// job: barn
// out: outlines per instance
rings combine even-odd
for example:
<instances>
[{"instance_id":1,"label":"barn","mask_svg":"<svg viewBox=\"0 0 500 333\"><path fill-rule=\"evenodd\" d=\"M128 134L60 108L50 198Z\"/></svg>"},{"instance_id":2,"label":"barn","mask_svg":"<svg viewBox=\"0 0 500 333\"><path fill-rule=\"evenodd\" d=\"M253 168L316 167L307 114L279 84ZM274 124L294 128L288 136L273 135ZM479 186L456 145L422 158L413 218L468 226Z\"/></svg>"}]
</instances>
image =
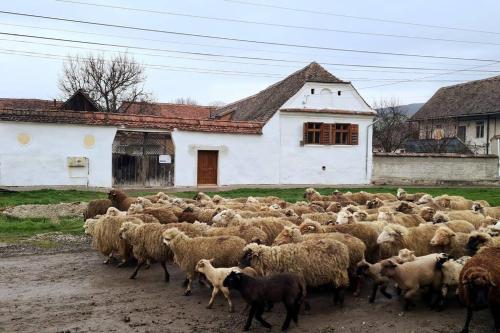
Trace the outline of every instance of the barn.
<instances>
[{"instance_id":1,"label":"barn","mask_svg":"<svg viewBox=\"0 0 500 333\"><path fill-rule=\"evenodd\" d=\"M84 93L80 92L64 103L42 101L29 103L0 98L0 186L85 186L100 187L123 186L181 187L243 185L304 185L367 184L371 178L371 126L375 113L350 83L337 78L315 62L256 94L220 108L214 108L158 103L151 105L125 105L119 113L100 112Z\"/></svg>"}]
</instances>

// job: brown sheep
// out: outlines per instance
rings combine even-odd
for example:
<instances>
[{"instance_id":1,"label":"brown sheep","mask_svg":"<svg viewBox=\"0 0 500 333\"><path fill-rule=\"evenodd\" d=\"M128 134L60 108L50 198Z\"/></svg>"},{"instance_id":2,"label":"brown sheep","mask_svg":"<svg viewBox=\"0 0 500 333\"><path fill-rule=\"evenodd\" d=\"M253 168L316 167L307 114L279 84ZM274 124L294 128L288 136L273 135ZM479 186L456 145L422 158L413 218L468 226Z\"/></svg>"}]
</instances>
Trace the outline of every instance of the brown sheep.
<instances>
[{"instance_id":1,"label":"brown sheep","mask_svg":"<svg viewBox=\"0 0 500 333\"><path fill-rule=\"evenodd\" d=\"M467 241L466 247L471 254L476 253L481 247L490 246L500 246L500 236L493 237L487 233L483 232L475 231L469 235L468 243Z\"/></svg>"},{"instance_id":2,"label":"brown sheep","mask_svg":"<svg viewBox=\"0 0 500 333\"><path fill-rule=\"evenodd\" d=\"M470 233L474 231L475 229L474 225L467 221L461 220L452 220L454 221L450 221L443 223L435 224L439 226L445 225L446 226L455 232Z\"/></svg>"},{"instance_id":3,"label":"brown sheep","mask_svg":"<svg viewBox=\"0 0 500 333\"><path fill-rule=\"evenodd\" d=\"M370 223L359 223L335 225L330 225L322 226L317 222L309 220L306 220L299 226L300 234L333 232L337 232L349 234L363 241L366 247L365 256L369 261L376 261L379 256L379 248L377 241L378 233L373 228L368 225Z\"/></svg>"},{"instance_id":4,"label":"brown sheep","mask_svg":"<svg viewBox=\"0 0 500 333\"><path fill-rule=\"evenodd\" d=\"M84 220L86 220L90 218L94 218L98 215L102 215L106 214L108 208L112 206L112 204L111 200L107 199L97 199L89 202L87 207L83 214L84 218Z\"/></svg>"},{"instance_id":5,"label":"brown sheep","mask_svg":"<svg viewBox=\"0 0 500 333\"><path fill-rule=\"evenodd\" d=\"M124 191L116 189L112 189L108 194L108 198L112 203L113 207L115 207L121 211L127 211L132 204L134 204L137 198L135 197L128 197L126 193Z\"/></svg>"},{"instance_id":6,"label":"brown sheep","mask_svg":"<svg viewBox=\"0 0 500 333\"><path fill-rule=\"evenodd\" d=\"M179 221L172 209L154 206L152 207L148 207L143 209L142 213L151 215L158 219L158 221L162 224L176 223L179 222Z\"/></svg>"},{"instance_id":7,"label":"brown sheep","mask_svg":"<svg viewBox=\"0 0 500 333\"><path fill-rule=\"evenodd\" d=\"M405 201L416 202L427 193L421 193L408 194L404 189L400 188L398 188L396 196L397 199L403 201Z\"/></svg>"},{"instance_id":8,"label":"brown sheep","mask_svg":"<svg viewBox=\"0 0 500 333\"><path fill-rule=\"evenodd\" d=\"M496 219L500 219L500 207L488 207L479 202L474 202L472 206L472 210L475 212L483 214L484 216L488 216L493 218Z\"/></svg>"},{"instance_id":9,"label":"brown sheep","mask_svg":"<svg viewBox=\"0 0 500 333\"><path fill-rule=\"evenodd\" d=\"M433 220L435 223L446 222L453 220L465 220L473 224L476 229L479 229L487 220L483 215L479 213L475 213L470 210L458 210L456 211L438 212L434 215Z\"/></svg>"},{"instance_id":10,"label":"brown sheep","mask_svg":"<svg viewBox=\"0 0 500 333\"><path fill-rule=\"evenodd\" d=\"M386 245L393 250L384 254L393 256L398 254L399 250L406 248L415 251L416 256L423 256L434 252L434 249L430 246L430 241L438 227L434 225L424 224L420 225L417 227L409 228L396 224L391 224L383 228L383 232L378 236L377 243Z\"/></svg>"},{"instance_id":11,"label":"brown sheep","mask_svg":"<svg viewBox=\"0 0 500 333\"><path fill-rule=\"evenodd\" d=\"M442 252L447 253L453 257L458 258L467 255L466 245L467 245L469 238L469 234L466 233L456 232L452 230L446 226L440 226L435 232L433 237L430 241L430 245L435 248L435 252Z\"/></svg>"},{"instance_id":12,"label":"brown sheep","mask_svg":"<svg viewBox=\"0 0 500 333\"><path fill-rule=\"evenodd\" d=\"M498 265L498 258L500 258L500 247L490 247L483 249L476 255L467 261L462 270L459 277L459 297L462 303L467 306L467 314L464 327L461 332L465 333L469 332L469 327L474 310L490 307L492 313L495 325L496 332L500 332L500 265Z\"/></svg>"}]
</instances>

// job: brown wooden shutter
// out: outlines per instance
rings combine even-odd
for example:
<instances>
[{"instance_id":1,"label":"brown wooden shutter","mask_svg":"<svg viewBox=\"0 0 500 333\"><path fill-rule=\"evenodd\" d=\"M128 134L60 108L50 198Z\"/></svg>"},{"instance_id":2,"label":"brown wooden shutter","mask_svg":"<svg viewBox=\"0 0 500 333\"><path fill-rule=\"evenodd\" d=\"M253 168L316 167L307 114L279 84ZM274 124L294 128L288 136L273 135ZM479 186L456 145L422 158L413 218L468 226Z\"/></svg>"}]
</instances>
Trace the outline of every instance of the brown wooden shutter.
<instances>
[{"instance_id":1,"label":"brown wooden shutter","mask_svg":"<svg viewBox=\"0 0 500 333\"><path fill-rule=\"evenodd\" d=\"M331 124L327 124L323 123L321 124L320 133L320 144L327 145L331 144Z\"/></svg>"},{"instance_id":2,"label":"brown wooden shutter","mask_svg":"<svg viewBox=\"0 0 500 333\"><path fill-rule=\"evenodd\" d=\"M359 139L359 128L358 124L350 124L349 129L349 144L352 145L358 145Z\"/></svg>"},{"instance_id":3,"label":"brown wooden shutter","mask_svg":"<svg viewBox=\"0 0 500 333\"><path fill-rule=\"evenodd\" d=\"M303 144L307 144L308 143L307 138L308 123L307 122L303 124Z\"/></svg>"}]
</instances>

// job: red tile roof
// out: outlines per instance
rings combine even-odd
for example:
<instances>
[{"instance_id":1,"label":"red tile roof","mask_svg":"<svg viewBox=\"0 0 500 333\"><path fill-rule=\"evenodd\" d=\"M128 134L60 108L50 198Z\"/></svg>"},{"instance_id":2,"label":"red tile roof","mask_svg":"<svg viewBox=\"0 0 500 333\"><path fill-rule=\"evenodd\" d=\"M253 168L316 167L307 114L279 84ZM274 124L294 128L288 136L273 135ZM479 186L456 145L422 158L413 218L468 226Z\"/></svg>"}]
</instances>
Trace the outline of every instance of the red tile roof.
<instances>
[{"instance_id":1,"label":"red tile roof","mask_svg":"<svg viewBox=\"0 0 500 333\"><path fill-rule=\"evenodd\" d=\"M160 116L142 115L135 115L119 113L92 112L84 111L48 110L22 110L0 109L0 121L11 121L45 123L81 124L88 125L113 126L125 129L129 128L134 129L154 129L190 131L222 133L257 134L261 134L264 123L260 122L246 121L232 121L222 120L169 118Z\"/></svg>"},{"instance_id":2,"label":"red tile roof","mask_svg":"<svg viewBox=\"0 0 500 333\"><path fill-rule=\"evenodd\" d=\"M10 98L0 98L0 109L20 109L39 110L56 109L60 107L63 103L59 101L52 100L32 99Z\"/></svg>"},{"instance_id":3,"label":"red tile roof","mask_svg":"<svg viewBox=\"0 0 500 333\"><path fill-rule=\"evenodd\" d=\"M165 103L132 103L124 102L120 108L120 111L129 114L136 114L160 116L170 118L197 119L207 119L211 116L211 111L215 109L214 107L181 104Z\"/></svg>"}]
</instances>

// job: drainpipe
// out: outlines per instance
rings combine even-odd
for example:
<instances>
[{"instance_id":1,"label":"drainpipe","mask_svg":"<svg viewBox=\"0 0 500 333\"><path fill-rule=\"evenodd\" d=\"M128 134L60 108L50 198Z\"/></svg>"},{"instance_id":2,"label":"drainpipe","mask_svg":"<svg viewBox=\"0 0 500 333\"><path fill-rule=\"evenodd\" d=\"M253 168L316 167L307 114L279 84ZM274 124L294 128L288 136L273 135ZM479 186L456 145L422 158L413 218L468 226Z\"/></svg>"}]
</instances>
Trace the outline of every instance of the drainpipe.
<instances>
[{"instance_id":1,"label":"drainpipe","mask_svg":"<svg viewBox=\"0 0 500 333\"><path fill-rule=\"evenodd\" d=\"M377 119L367 126L366 144L365 157L365 178L368 182L368 152L371 151L369 152L373 153L369 146L370 131L370 127L373 127L376 123L380 121L380 119Z\"/></svg>"},{"instance_id":2,"label":"drainpipe","mask_svg":"<svg viewBox=\"0 0 500 333\"><path fill-rule=\"evenodd\" d=\"M499 165L498 166L498 176L500 176L500 137L498 138L497 139L497 155L499 160L498 161Z\"/></svg>"},{"instance_id":3,"label":"drainpipe","mask_svg":"<svg viewBox=\"0 0 500 333\"><path fill-rule=\"evenodd\" d=\"M486 155L490 154L489 153L489 131L490 121L490 117L488 114L487 118L487 122L486 137Z\"/></svg>"}]
</instances>

